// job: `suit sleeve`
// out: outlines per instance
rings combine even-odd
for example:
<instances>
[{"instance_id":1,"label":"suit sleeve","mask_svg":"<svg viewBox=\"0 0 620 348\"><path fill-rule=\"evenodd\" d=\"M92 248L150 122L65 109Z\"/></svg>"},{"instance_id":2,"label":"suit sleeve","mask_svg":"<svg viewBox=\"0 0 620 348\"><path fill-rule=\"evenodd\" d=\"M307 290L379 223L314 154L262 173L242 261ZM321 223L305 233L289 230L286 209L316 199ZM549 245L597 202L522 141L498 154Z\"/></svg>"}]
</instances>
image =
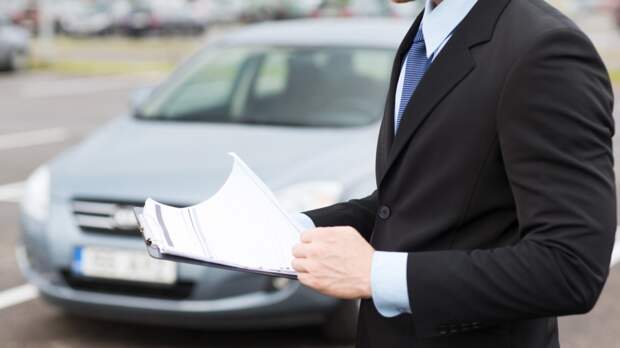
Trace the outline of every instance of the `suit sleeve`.
<instances>
[{"instance_id":1,"label":"suit sleeve","mask_svg":"<svg viewBox=\"0 0 620 348\"><path fill-rule=\"evenodd\" d=\"M411 253L408 260L408 289L414 317L416 335L423 337L446 335L464 327L470 331L510 321L586 313L594 307L608 275L616 227L616 206L612 143L614 128L612 113L613 97L606 69L591 43L583 34L571 29L562 29L546 33L534 43L528 53L518 60L505 82L497 113L498 141L515 202L521 240L515 245L489 250L446 251Z\"/></svg>"},{"instance_id":2,"label":"suit sleeve","mask_svg":"<svg viewBox=\"0 0 620 348\"><path fill-rule=\"evenodd\" d=\"M347 226L351 226L358 230L365 239L369 241L374 227L377 208L377 190L369 196L365 198L352 200L321 209L305 212L313 221L317 227Z\"/></svg>"}]
</instances>

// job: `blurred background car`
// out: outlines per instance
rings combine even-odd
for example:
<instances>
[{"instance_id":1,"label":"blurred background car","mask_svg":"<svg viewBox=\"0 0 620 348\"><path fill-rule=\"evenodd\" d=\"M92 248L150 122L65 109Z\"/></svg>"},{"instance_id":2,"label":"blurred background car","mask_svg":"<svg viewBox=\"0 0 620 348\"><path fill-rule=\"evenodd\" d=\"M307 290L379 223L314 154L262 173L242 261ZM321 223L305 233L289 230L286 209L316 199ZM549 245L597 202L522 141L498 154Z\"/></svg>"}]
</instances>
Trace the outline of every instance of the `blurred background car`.
<instances>
[{"instance_id":1,"label":"blurred background car","mask_svg":"<svg viewBox=\"0 0 620 348\"><path fill-rule=\"evenodd\" d=\"M160 26L160 23L154 11L150 6L141 4L132 5L128 13L126 14L119 20L118 27L119 32L126 35L136 37L143 36L147 34L152 33L158 30Z\"/></svg>"},{"instance_id":2,"label":"blurred background car","mask_svg":"<svg viewBox=\"0 0 620 348\"><path fill-rule=\"evenodd\" d=\"M302 18L309 17L316 8L321 4L321 0L301 0L293 1L289 0L281 3L279 7L276 7L277 12L273 19L285 19Z\"/></svg>"},{"instance_id":3,"label":"blurred background car","mask_svg":"<svg viewBox=\"0 0 620 348\"><path fill-rule=\"evenodd\" d=\"M328 298L288 280L184 264L149 259L131 209L150 197L179 207L197 203L214 194L227 177L231 164L227 151L237 152L274 191L285 208L291 213L312 209L370 193L374 186L373 163L375 144L395 50L411 21L379 19L328 19L279 22L250 26L212 42L184 64L156 89L136 94L132 112L112 122L87 139L38 169L28 180L22 204L22 249L17 253L23 274L49 302L72 314L126 321L207 328L280 328L320 323L327 338L352 340L356 329L357 303Z\"/></svg>"},{"instance_id":4,"label":"blurred background car","mask_svg":"<svg viewBox=\"0 0 620 348\"><path fill-rule=\"evenodd\" d=\"M381 16L387 17L392 16L396 16L396 13L387 1L379 0L323 0L319 7L314 11L313 15L316 17L358 17Z\"/></svg>"},{"instance_id":5,"label":"blurred background car","mask_svg":"<svg viewBox=\"0 0 620 348\"><path fill-rule=\"evenodd\" d=\"M237 22L241 17L248 5L248 1L244 0L210 0L206 1L197 1L193 3L192 8L193 12L197 14L197 15L210 23L220 24Z\"/></svg>"},{"instance_id":6,"label":"blurred background car","mask_svg":"<svg viewBox=\"0 0 620 348\"><path fill-rule=\"evenodd\" d=\"M179 34L198 35L204 33L207 27L207 23L195 15L187 1L181 0L143 0L132 2L129 12L121 20L120 27L120 31L130 36L142 36L151 34L170 35Z\"/></svg>"},{"instance_id":7,"label":"blurred background car","mask_svg":"<svg viewBox=\"0 0 620 348\"><path fill-rule=\"evenodd\" d=\"M55 28L56 32L74 36L95 36L112 34L115 29L115 19L109 4L101 3L86 4L69 2L76 5L61 11L57 11L57 16L55 16Z\"/></svg>"},{"instance_id":8,"label":"blurred background car","mask_svg":"<svg viewBox=\"0 0 620 348\"><path fill-rule=\"evenodd\" d=\"M35 0L25 0L21 1L15 1L11 9L11 19L14 24L25 28L35 35L38 31L39 27L40 13L39 9Z\"/></svg>"},{"instance_id":9,"label":"blurred background car","mask_svg":"<svg viewBox=\"0 0 620 348\"><path fill-rule=\"evenodd\" d=\"M211 24L250 23L272 20L279 20L312 17L338 17L397 16L411 18L417 14L423 4L417 2L397 6L387 0L188 0L3 0L0 4L0 12L8 15L13 23L23 27L37 36L51 21L54 33L80 37L97 36L112 34L119 34L133 37L163 35L202 35Z\"/></svg>"},{"instance_id":10,"label":"blurred background car","mask_svg":"<svg viewBox=\"0 0 620 348\"><path fill-rule=\"evenodd\" d=\"M27 30L12 24L8 18L0 14L0 69L16 71L24 69L28 65L30 49L30 36Z\"/></svg>"}]
</instances>

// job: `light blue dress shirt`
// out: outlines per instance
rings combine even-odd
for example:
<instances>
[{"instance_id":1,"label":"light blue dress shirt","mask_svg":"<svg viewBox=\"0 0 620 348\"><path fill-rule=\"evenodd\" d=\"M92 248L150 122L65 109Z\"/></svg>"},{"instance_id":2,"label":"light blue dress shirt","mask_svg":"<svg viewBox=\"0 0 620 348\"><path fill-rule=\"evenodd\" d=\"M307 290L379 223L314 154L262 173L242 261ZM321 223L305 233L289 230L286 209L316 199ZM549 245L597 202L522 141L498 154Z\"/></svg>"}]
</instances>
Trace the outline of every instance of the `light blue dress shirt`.
<instances>
[{"instance_id":1,"label":"light blue dress shirt","mask_svg":"<svg viewBox=\"0 0 620 348\"><path fill-rule=\"evenodd\" d=\"M407 263L408 253L402 252L388 252L376 251L373 255L371 271L371 284L373 301L378 312L385 317L393 317L405 313L412 313L408 294L407 277ZM446 0L435 6L431 0L426 0L424 14L421 24L425 41L427 56L432 60L437 58L442 49L450 39L454 30L476 4L477 0ZM406 61L404 61L399 78L395 98L395 120L397 117L404 84ZM297 219L301 226L311 230L315 225L309 217L303 214L298 214Z\"/></svg>"}]
</instances>

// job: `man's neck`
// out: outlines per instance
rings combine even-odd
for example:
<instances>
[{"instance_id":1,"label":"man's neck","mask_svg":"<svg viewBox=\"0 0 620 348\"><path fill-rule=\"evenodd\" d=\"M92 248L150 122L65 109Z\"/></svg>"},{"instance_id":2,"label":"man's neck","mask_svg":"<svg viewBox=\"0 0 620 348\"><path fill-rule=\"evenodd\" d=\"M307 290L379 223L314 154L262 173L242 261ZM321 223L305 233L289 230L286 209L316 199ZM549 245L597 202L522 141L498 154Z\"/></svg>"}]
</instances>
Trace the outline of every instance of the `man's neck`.
<instances>
[{"instance_id":1,"label":"man's neck","mask_svg":"<svg viewBox=\"0 0 620 348\"><path fill-rule=\"evenodd\" d=\"M436 6L440 4L443 0L433 0L433 4Z\"/></svg>"}]
</instances>

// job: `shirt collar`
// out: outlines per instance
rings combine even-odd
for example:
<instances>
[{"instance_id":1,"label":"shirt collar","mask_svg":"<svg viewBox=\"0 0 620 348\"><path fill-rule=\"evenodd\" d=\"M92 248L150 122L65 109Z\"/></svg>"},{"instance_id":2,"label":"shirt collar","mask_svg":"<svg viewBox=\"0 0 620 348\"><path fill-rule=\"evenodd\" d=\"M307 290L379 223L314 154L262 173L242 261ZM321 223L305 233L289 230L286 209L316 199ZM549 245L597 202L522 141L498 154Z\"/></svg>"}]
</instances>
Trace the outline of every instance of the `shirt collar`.
<instances>
[{"instance_id":1,"label":"shirt collar","mask_svg":"<svg viewBox=\"0 0 620 348\"><path fill-rule=\"evenodd\" d=\"M467 15L478 0L445 0L435 7L432 0L426 0L424 15L422 21L422 28L424 36L426 48L427 58L433 56L442 45L450 36L453 31L458 25Z\"/></svg>"}]
</instances>

